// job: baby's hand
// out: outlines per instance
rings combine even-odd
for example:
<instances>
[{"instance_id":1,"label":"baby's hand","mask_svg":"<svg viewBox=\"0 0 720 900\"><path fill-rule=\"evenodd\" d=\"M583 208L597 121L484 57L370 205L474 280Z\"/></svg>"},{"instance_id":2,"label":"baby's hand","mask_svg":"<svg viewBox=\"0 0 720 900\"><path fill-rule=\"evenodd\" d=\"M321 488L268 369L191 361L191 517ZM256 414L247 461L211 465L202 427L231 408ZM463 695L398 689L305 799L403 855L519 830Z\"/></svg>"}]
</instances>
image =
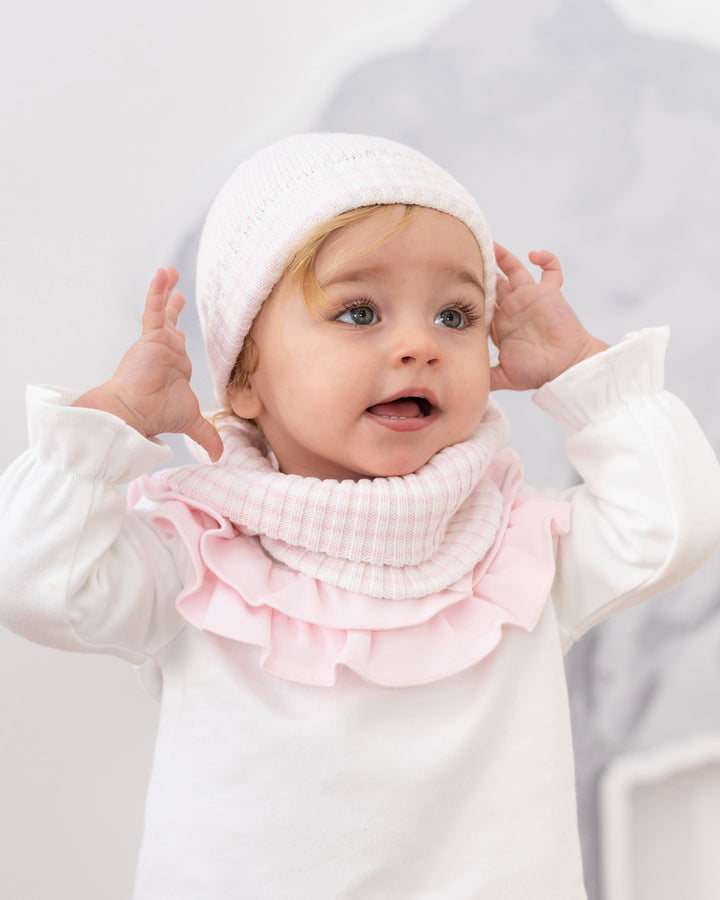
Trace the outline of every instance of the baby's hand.
<instances>
[{"instance_id":1,"label":"baby's hand","mask_svg":"<svg viewBox=\"0 0 720 900\"><path fill-rule=\"evenodd\" d=\"M173 268L158 270L149 287L142 322L143 328L141 336L126 352L114 374L109 381L81 396L73 405L105 410L118 416L146 437L167 433L184 433L204 448L214 461L222 454L222 441L217 431L201 414L198 401L190 386L191 362L186 352L184 335L177 327L178 316L185 302L183 295L173 290L178 281L178 272Z\"/></svg>"},{"instance_id":2,"label":"baby's hand","mask_svg":"<svg viewBox=\"0 0 720 900\"><path fill-rule=\"evenodd\" d=\"M538 388L580 361L606 349L608 345L589 335L560 291L563 281L562 270L558 259L548 251L534 251L529 254L529 260L543 270L538 284L521 261L499 244L495 244L496 258L499 269L497 291L498 305L491 324L490 335L499 352L498 364L491 369L491 389L525 390Z\"/></svg>"}]
</instances>

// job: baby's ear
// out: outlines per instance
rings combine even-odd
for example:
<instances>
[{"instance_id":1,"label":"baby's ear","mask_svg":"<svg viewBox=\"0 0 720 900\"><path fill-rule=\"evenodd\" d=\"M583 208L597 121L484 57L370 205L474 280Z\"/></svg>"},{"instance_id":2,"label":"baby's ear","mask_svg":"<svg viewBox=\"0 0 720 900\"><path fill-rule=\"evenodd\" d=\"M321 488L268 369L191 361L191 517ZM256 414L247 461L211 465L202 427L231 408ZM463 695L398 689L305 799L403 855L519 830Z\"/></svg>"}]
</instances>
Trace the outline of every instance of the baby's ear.
<instances>
[{"instance_id":1,"label":"baby's ear","mask_svg":"<svg viewBox=\"0 0 720 900\"><path fill-rule=\"evenodd\" d=\"M230 405L233 412L239 417L245 419L257 419L263 408L262 401L253 384L252 376L248 383L243 387L237 389L229 395Z\"/></svg>"}]
</instances>

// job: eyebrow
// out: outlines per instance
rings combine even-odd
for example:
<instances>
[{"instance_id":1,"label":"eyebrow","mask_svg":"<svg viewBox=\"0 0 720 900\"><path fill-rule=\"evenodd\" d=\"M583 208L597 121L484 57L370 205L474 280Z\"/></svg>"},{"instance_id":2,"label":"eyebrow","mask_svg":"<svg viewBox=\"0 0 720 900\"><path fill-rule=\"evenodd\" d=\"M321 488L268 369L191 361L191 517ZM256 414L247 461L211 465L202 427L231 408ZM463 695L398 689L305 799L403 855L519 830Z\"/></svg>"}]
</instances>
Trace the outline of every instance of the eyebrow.
<instances>
[{"instance_id":1,"label":"eyebrow","mask_svg":"<svg viewBox=\"0 0 720 900\"><path fill-rule=\"evenodd\" d=\"M485 295L484 287L481 280L471 271L467 269L457 269L453 267L448 267L445 271L455 275L460 282L470 284L475 286L482 292L483 296Z\"/></svg>"},{"instance_id":2,"label":"eyebrow","mask_svg":"<svg viewBox=\"0 0 720 900\"><path fill-rule=\"evenodd\" d=\"M319 283L322 289L337 283L354 283L383 278L383 269L375 267L362 267L343 270L342 264L334 268L328 278L319 278ZM439 271L454 278L460 283L473 285L479 289L484 297L485 293L481 279L469 269L452 266L442 267Z\"/></svg>"},{"instance_id":3,"label":"eyebrow","mask_svg":"<svg viewBox=\"0 0 720 900\"><path fill-rule=\"evenodd\" d=\"M355 268L348 270L343 270L343 264L341 263L330 268L330 277L320 277L318 281L322 289L336 283L352 283L382 278L382 270L376 267L367 267Z\"/></svg>"}]
</instances>

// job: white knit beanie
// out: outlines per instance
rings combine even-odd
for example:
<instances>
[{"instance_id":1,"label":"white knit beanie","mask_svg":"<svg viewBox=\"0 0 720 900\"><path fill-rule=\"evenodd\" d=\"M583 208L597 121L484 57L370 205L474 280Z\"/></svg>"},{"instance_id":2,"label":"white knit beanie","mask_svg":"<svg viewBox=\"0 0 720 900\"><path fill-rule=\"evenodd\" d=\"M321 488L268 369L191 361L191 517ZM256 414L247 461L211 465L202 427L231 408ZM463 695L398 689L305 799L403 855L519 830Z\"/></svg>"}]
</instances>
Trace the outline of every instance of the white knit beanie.
<instances>
[{"instance_id":1,"label":"white knit beanie","mask_svg":"<svg viewBox=\"0 0 720 900\"><path fill-rule=\"evenodd\" d=\"M197 273L197 301L216 398L223 404L229 377L245 338L261 306L280 277L296 246L311 228L348 210L376 204L407 204L432 208L450 214L466 224L476 237L483 260L486 317L489 322L494 307L496 271L492 239L482 213L469 192L439 166L415 150L385 139L363 135L311 133L289 137L263 150L240 165L221 190L210 209L200 240Z\"/></svg>"}]
</instances>

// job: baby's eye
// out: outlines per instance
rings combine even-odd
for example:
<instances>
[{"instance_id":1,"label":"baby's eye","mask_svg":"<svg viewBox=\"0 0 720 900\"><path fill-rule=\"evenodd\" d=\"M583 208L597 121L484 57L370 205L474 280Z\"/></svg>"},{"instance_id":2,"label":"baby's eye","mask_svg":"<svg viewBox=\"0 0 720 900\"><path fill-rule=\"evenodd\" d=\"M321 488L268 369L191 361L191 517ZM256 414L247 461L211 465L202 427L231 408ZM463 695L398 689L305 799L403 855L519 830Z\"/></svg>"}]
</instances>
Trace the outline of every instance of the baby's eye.
<instances>
[{"instance_id":1,"label":"baby's eye","mask_svg":"<svg viewBox=\"0 0 720 900\"><path fill-rule=\"evenodd\" d=\"M434 320L434 324L440 325L454 329L461 328L467 325L466 317L459 309L452 308L444 310L438 314Z\"/></svg>"},{"instance_id":2,"label":"baby's eye","mask_svg":"<svg viewBox=\"0 0 720 900\"><path fill-rule=\"evenodd\" d=\"M378 321L375 311L372 306L364 305L358 305L344 310L337 318L337 320L345 323L364 326L373 324Z\"/></svg>"}]
</instances>

